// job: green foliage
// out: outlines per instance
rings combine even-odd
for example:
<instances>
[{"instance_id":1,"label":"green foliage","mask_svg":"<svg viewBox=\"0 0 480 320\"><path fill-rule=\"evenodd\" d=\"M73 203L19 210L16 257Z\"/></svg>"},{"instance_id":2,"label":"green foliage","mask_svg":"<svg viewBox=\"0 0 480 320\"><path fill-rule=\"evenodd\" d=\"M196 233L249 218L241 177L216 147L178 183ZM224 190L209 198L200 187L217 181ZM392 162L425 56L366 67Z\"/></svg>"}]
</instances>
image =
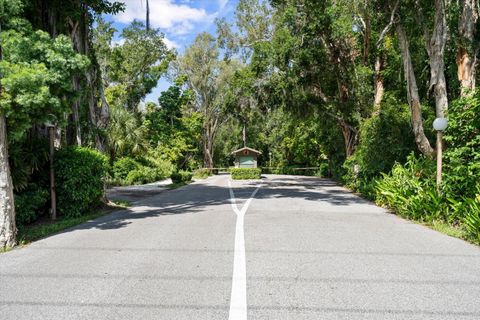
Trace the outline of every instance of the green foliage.
<instances>
[{"instance_id":1,"label":"green foliage","mask_svg":"<svg viewBox=\"0 0 480 320\"><path fill-rule=\"evenodd\" d=\"M157 169L144 166L142 166L129 172L125 179L125 184L130 185L137 185L149 183L164 179L166 177L161 175L161 174Z\"/></svg>"},{"instance_id":2,"label":"green foliage","mask_svg":"<svg viewBox=\"0 0 480 320\"><path fill-rule=\"evenodd\" d=\"M412 154L408 159L405 165L395 164L390 174L383 174L383 179L378 180L376 187L377 194L376 201L381 205L387 206L400 215L422 221L429 221L437 219L446 219L445 212L445 201L443 197L436 192L435 179L435 163L429 159L421 158L416 158Z\"/></svg>"},{"instance_id":3,"label":"green foliage","mask_svg":"<svg viewBox=\"0 0 480 320\"><path fill-rule=\"evenodd\" d=\"M109 85L110 103L118 107L126 108L130 111L136 111L141 100L157 85L159 78L164 74L173 55L166 47L163 34L157 29L147 30L143 22L135 21L121 31L121 37L125 42L113 45L113 38L116 31L111 22L105 22L100 16L97 20L97 27L94 32L94 45L100 66L103 71L104 79Z\"/></svg>"},{"instance_id":4,"label":"green foliage","mask_svg":"<svg viewBox=\"0 0 480 320\"><path fill-rule=\"evenodd\" d=\"M374 116L364 121L361 126L360 131L360 142L354 155L344 163L347 173L343 180L354 185L361 180L370 180L378 176L382 173L388 173L396 162L404 163L411 150L415 150L414 137L410 125L410 116L408 106L400 104L394 97L388 96L382 105L378 116Z\"/></svg>"},{"instance_id":5,"label":"green foliage","mask_svg":"<svg viewBox=\"0 0 480 320\"><path fill-rule=\"evenodd\" d=\"M30 185L29 189L19 194L15 195L15 209L16 215L15 217L17 225L22 226L32 222L36 220L39 216L45 212L47 202L49 198L49 191L45 189L42 189L35 185Z\"/></svg>"},{"instance_id":6,"label":"green foliage","mask_svg":"<svg viewBox=\"0 0 480 320\"><path fill-rule=\"evenodd\" d=\"M231 168L230 171L232 179L238 180L253 179L260 179L262 170L259 168Z\"/></svg>"},{"instance_id":7,"label":"green foliage","mask_svg":"<svg viewBox=\"0 0 480 320\"><path fill-rule=\"evenodd\" d=\"M123 107L113 107L110 111L110 121L107 130L107 143L108 151L112 159L124 156L136 156L145 154L147 152L148 148L147 134L146 129L135 116L134 114Z\"/></svg>"},{"instance_id":8,"label":"green foliage","mask_svg":"<svg viewBox=\"0 0 480 320\"><path fill-rule=\"evenodd\" d=\"M202 169L198 169L194 172L193 176L198 179L203 179L207 178L212 175L212 170L205 168L200 168Z\"/></svg>"},{"instance_id":9,"label":"green foliage","mask_svg":"<svg viewBox=\"0 0 480 320\"><path fill-rule=\"evenodd\" d=\"M467 212L464 221L466 230L469 237L474 241L480 245L480 194L474 199L467 199L466 204L467 208Z\"/></svg>"},{"instance_id":10,"label":"green foliage","mask_svg":"<svg viewBox=\"0 0 480 320\"><path fill-rule=\"evenodd\" d=\"M153 104L148 105L147 112L145 115L144 125L147 129L148 139L151 147L163 158L169 161L177 166L177 168L191 169L198 167L201 157L199 145L200 144L202 127L202 115L198 112L193 112L188 109L191 101L191 90L181 90L179 86L184 80L180 79L177 85L171 87L166 91L162 93L159 99L159 107Z\"/></svg>"},{"instance_id":11,"label":"green foliage","mask_svg":"<svg viewBox=\"0 0 480 320\"><path fill-rule=\"evenodd\" d=\"M109 169L107 157L95 150L83 147L66 147L61 149L56 153L55 158L56 188L58 199L58 209L59 213L67 217L77 217L85 214L100 202L104 194L104 180L106 177Z\"/></svg>"},{"instance_id":12,"label":"green foliage","mask_svg":"<svg viewBox=\"0 0 480 320\"><path fill-rule=\"evenodd\" d=\"M476 190L480 188L480 90L466 98L459 99L452 102L449 112L449 126L445 132L444 141L445 139L446 149L444 154L445 164L445 175L443 187L449 194L474 198Z\"/></svg>"},{"instance_id":13,"label":"green foliage","mask_svg":"<svg viewBox=\"0 0 480 320\"><path fill-rule=\"evenodd\" d=\"M141 168L141 164L135 160L131 158L127 157L122 157L115 161L113 164L112 170L114 178L117 179L124 180L131 171Z\"/></svg>"},{"instance_id":14,"label":"green foliage","mask_svg":"<svg viewBox=\"0 0 480 320\"><path fill-rule=\"evenodd\" d=\"M191 181L193 176L193 173L186 171L179 171L171 174L171 178L172 182L176 184L179 183L187 183Z\"/></svg>"},{"instance_id":15,"label":"green foliage","mask_svg":"<svg viewBox=\"0 0 480 320\"><path fill-rule=\"evenodd\" d=\"M2 33L4 60L0 62L1 84L3 88L0 100L0 112L6 114L10 141L15 142L20 140L24 135L26 131L36 124L41 125L48 121L57 120L61 125L64 118L64 114L69 112L71 103L75 97L71 79L74 74L85 70L88 65L88 61L85 57L75 53L72 47L71 40L65 36L59 36L53 39L44 31L33 31L28 27L20 30L11 29Z\"/></svg>"},{"instance_id":16,"label":"green foliage","mask_svg":"<svg viewBox=\"0 0 480 320\"><path fill-rule=\"evenodd\" d=\"M27 135L17 142L9 145L9 159L14 188L15 192L20 192L27 188L30 182L34 180L41 185L47 185L47 178L49 155L49 143L47 139L43 137L27 136Z\"/></svg>"},{"instance_id":17,"label":"green foliage","mask_svg":"<svg viewBox=\"0 0 480 320\"><path fill-rule=\"evenodd\" d=\"M145 184L165 179L174 171L174 166L169 161L159 158L153 150L144 157L134 159L127 157L121 158L114 162L113 167L114 182L126 185Z\"/></svg>"}]
</instances>

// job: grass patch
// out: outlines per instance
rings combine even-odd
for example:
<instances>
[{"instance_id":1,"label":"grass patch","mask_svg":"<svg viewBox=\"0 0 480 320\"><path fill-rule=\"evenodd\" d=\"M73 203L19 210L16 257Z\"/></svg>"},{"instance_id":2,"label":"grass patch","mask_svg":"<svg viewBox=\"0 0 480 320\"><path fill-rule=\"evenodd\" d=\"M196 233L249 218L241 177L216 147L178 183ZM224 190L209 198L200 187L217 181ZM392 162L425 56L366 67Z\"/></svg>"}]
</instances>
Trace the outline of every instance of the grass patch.
<instances>
[{"instance_id":1,"label":"grass patch","mask_svg":"<svg viewBox=\"0 0 480 320\"><path fill-rule=\"evenodd\" d=\"M176 189L183 186L187 185L193 182L194 181L190 181L186 182L182 181L183 182L172 183L165 186L165 188L166 188L170 190Z\"/></svg>"},{"instance_id":2,"label":"grass patch","mask_svg":"<svg viewBox=\"0 0 480 320\"><path fill-rule=\"evenodd\" d=\"M78 217L59 217L56 221L47 220L45 219L34 224L21 227L19 227L17 235L18 245L25 245L49 236L64 230L105 215L119 209L123 209L127 207L113 203L113 205L105 205L94 212ZM119 201L125 203L128 201Z\"/></svg>"},{"instance_id":3,"label":"grass patch","mask_svg":"<svg viewBox=\"0 0 480 320\"><path fill-rule=\"evenodd\" d=\"M451 225L441 221L435 221L424 224L432 229L450 236L462 239L469 241L467 234L464 229L454 226Z\"/></svg>"},{"instance_id":4,"label":"grass patch","mask_svg":"<svg viewBox=\"0 0 480 320\"><path fill-rule=\"evenodd\" d=\"M205 168L200 168L202 169L197 169L194 173L193 178L198 179L205 179L212 175L212 170Z\"/></svg>"}]
</instances>

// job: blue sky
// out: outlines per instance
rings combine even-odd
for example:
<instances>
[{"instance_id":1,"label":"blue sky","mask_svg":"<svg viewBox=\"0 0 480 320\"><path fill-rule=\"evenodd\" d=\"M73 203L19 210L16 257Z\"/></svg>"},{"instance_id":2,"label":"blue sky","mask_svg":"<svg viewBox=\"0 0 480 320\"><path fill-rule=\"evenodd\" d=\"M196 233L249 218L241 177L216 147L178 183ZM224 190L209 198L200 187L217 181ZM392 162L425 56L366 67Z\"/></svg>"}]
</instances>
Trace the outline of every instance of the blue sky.
<instances>
[{"instance_id":1,"label":"blue sky","mask_svg":"<svg viewBox=\"0 0 480 320\"><path fill-rule=\"evenodd\" d=\"M204 32L215 33L215 26L214 22L215 18L220 18L224 17L228 20L232 19L238 0L150 0L150 18L152 27L159 28L165 35L165 41L168 47L174 48L180 53L193 42L197 34ZM120 31L135 19L145 21L145 0L119 0L126 3L126 9L124 12L114 16L108 16L107 20L114 22L114 27ZM165 79L161 79L158 86L151 94L147 96L146 101L152 101L157 102L160 92L166 89L170 85Z\"/></svg>"}]
</instances>

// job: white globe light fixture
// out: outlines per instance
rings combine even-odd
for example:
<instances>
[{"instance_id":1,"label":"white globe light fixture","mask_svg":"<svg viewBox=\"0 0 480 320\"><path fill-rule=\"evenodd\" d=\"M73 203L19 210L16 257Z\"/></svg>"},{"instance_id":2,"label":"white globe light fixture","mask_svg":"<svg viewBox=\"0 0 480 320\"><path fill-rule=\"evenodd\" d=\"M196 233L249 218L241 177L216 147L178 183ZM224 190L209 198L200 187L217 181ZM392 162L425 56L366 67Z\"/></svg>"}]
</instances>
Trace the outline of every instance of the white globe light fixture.
<instances>
[{"instance_id":1,"label":"white globe light fixture","mask_svg":"<svg viewBox=\"0 0 480 320\"><path fill-rule=\"evenodd\" d=\"M436 131L444 131L448 126L448 120L445 118L436 118L433 123L433 126Z\"/></svg>"},{"instance_id":2,"label":"white globe light fixture","mask_svg":"<svg viewBox=\"0 0 480 320\"><path fill-rule=\"evenodd\" d=\"M448 126L448 121L446 118L440 117L435 119L433 123L433 127L437 132L437 173L436 178L437 188L439 192L442 180L442 160L443 138L443 132Z\"/></svg>"}]
</instances>

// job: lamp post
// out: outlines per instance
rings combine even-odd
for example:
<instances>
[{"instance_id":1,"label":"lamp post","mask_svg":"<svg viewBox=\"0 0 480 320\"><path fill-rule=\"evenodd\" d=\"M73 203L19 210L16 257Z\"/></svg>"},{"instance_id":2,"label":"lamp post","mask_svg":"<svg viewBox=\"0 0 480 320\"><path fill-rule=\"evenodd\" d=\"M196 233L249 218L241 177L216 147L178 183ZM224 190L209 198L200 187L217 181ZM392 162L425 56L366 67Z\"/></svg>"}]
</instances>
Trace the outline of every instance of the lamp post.
<instances>
[{"instance_id":1,"label":"lamp post","mask_svg":"<svg viewBox=\"0 0 480 320\"><path fill-rule=\"evenodd\" d=\"M47 122L46 125L48 131L49 137L50 153L49 157L50 167L50 184L51 206L50 217L52 220L56 220L56 195L55 186L54 163L54 154L55 148L54 150L55 130L55 126L52 122Z\"/></svg>"},{"instance_id":2,"label":"lamp post","mask_svg":"<svg viewBox=\"0 0 480 320\"><path fill-rule=\"evenodd\" d=\"M445 118L436 118L433 123L433 127L437 132L437 170L436 179L437 189L439 190L442 180L442 161L443 135L443 131L447 128L448 124L448 120Z\"/></svg>"},{"instance_id":3,"label":"lamp post","mask_svg":"<svg viewBox=\"0 0 480 320\"><path fill-rule=\"evenodd\" d=\"M272 153L273 152L269 151L269 166L271 170L272 164Z\"/></svg>"}]
</instances>

